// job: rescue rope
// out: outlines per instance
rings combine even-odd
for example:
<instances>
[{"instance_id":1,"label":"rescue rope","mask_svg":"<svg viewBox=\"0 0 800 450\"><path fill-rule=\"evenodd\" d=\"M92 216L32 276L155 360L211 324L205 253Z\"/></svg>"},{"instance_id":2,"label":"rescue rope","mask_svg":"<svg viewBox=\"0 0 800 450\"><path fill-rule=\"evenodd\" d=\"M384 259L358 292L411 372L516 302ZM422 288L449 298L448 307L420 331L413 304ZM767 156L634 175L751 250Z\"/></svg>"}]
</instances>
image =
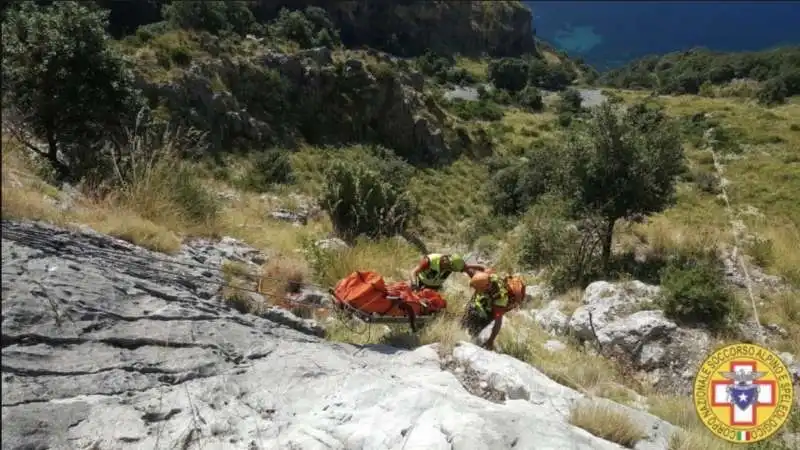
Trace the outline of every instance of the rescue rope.
<instances>
[{"instance_id":1,"label":"rescue rope","mask_svg":"<svg viewBox=\"0 0 800 450\"><path fill-rule=\"evenodd\" d=\"M753 311L753 316L758 332L758 339L761 345L765 345L765 334L759 318L757 303L753 291L751 278L745 261L740 253L741 245L740 234L745 230L745 226L743 222L737 218L738 214L735 213L732 207L726 187L724 175L724 167L714 147L715 140L713 137L713 128L709 128L705 133L706 147L712 155L713 162L720 187L721 192L721 196L725 203L725 208L730 220L734 243L732 258L734 262L739 264L744 275L746 287Z\"/></svg>"}]
</instances>

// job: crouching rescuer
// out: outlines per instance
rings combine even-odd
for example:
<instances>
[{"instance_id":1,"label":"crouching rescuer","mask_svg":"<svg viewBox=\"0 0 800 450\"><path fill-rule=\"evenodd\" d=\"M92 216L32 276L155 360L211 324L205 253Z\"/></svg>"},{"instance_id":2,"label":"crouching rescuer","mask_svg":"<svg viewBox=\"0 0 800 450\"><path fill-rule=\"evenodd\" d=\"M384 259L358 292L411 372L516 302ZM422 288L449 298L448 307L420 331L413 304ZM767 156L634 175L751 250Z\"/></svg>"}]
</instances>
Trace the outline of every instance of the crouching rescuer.
<instances>
[{"instance_id":1,"label":"crouching rescuer","mask_svg":"<svg viewBox=\"0 0 800 450\"><path fill-rule=\"evenodd\" d=\"M439 291L448 277L454 272L461 272L471 276L478 271L484 271L485 267L473 264L467 264L462 256L458 254L440 254L434 253L423 257L419 264L411 271L411 282L414 289L426 288Z\"/></svg>"},{"instance_id":2,"label":"crouching rescuer","mask_svg":"<svg viewBox=\"0 0 800 450\"><path fill-rule=\"evenodd\" d=\"M495 322L490 335L483 346L490 350L494 348L494 342L502 327L503 317L506 312L522 303L525 296L525 286L521 277L511 276L502 277L496 274L481 271L476 273L472 276L469 284L475 291L462 319L462 324L472 336L478 336L490 323Z\"/></svg>"}]
</instances>

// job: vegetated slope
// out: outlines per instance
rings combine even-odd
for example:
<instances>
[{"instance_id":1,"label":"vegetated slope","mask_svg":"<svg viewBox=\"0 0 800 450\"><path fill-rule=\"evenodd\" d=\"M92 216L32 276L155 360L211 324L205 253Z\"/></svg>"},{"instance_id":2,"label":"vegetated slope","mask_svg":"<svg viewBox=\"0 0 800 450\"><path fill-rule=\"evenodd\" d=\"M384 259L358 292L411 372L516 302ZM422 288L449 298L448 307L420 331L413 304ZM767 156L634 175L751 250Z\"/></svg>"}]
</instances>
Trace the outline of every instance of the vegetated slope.
<instances>
[{"instance_id":1,"label":"vegetated slope","mask_svg":"<svg viewBox=\"0 0 800 450\"><path fill-rule=\"evenodd\" d=\"M712 96L718 93L722 96L747 96L756 97L762 102L767 104L781 102L787 97L800 94L800 46L791 46L756 52L725 53L699 49L645 57L629 63L622 67L605 72L599 80L600 84L620 88L643 88L652 89L661 94L697 94Z\"/></svg>"},{"instance_id":2,"label":"vegetated slope","mask_svg":"<svg viewBox=\"0 0 800 450\"><path fill-rule=\"evenodd\" d=\"M731 249L730 217L718 196L722 181L712 169L706 146L714 140L726 166L741 168L724 174L736 215L748 225L747 256L770 272L797 282L797 224L791 221L797 205L787 202L794 188L795 103L768 108L737 100L692 96L648 98L646 92L621 92L628 112L611 108L590 113L582 107L581 93L568 88L580 78L569 63L547 49L513 58L476 58L428 52L415 59L340 46L338 29L317 8L286 14L264 24L220 3L198 2L199 10L174 10L169 22L141 27L131 36L107 46L100 20L73 3L53 16L26 13L41 20L42 39L32 43L3 27L9 56L3 77L22 94L38 94L42 88L28 70L42 70L61 81L60 108L31 108L15 118L15 125L43 125L33 119L59 110L59 119L74 119L56 144L78 189L62 186L46 156L19 147L25 133L3 143L3 217L38 218L69 225L81 223L161 251L177 253L188 236L236 236L274 256L262 268L266 299L223 294L221 298L257 314L268 300L279 303L305 279L327 288L354 270L373 269L391 279L405 278L421 252L396 236L418 231L431 251L474 250L500 270L525 271L534 292L553 285L566 292L556 313L566 315L587 282L598 279L635 278L658 284L666 267L667 290L676 289L662 307L714 337L713 345L731 336L753 338L740 329L752 325L743 310L749 300L734 260L713 250ZM603 390L603 395L616 396L627 372L577 346L550 359L541 357L545 334L520 341L511 323L505 329L503 350L529 363L570 374ZM770 287L787 285L753 269L763 324L783 332L770 335L771 346L798 354L797 306L792 292L775 294ZM608 181L601 169L613 161L603 155L596 130L611 120L635 142L649 145L622 148L644 163ZM452 342L465 338L457 319L469 295L462 276L448 292L448 314L418 336L397 333L409 343ZM605 189L596 193L622 204L652 194L658 205L645 205L646 214L624 216L597 228L591 209L599 203L574 187L598 185L599 178ZM85 95L88 83L148 106L141 111ZM330 337L346 341L392 340L391 333L359 334L330 325ZM678 174L676 204L667 208L671 180L679 147L686 151L688 171ZM209 141L163 132L166 123L198 128ZM47 51L67 58L48 67L29 57ZM11 111L32 105L22 101L43 96L13 97L4 89ZM208 23L204 5L214 5L226 20ZM606 256L597 250L603 228L612 244ZM452 95L461 88L473 88L475 100L459 100ZM98 163L85 173L77 162ZM35 146L47 136L38 134L27 142ZM78 182L87 172L97 184ZM132 134L115 133L121 125L128 125ZM16 131L37 132L37 127L17 127ZM328 239L332 234L349 240L345 243ZM255 289L251 278L241 286ZM602 273L603 255L610 270Z\"/></svg>"}]
</instances>

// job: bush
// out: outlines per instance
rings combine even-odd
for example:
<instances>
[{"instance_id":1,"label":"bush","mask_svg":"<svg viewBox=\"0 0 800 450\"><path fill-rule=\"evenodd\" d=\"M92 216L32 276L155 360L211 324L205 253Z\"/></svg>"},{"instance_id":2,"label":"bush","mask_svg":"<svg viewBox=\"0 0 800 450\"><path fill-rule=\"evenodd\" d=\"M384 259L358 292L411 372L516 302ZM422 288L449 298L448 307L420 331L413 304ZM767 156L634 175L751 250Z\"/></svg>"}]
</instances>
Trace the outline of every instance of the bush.
<instances>
[{"instance_id":1,"label":"bush","mask_svg":"<svg viewBox=\"0 0 800 450\"><path fill-rule=\"evenodd\" d=\"M559 98L557 110L559 114L564 113L576 114L582 111L582 98L579 92L574 89L566 89L559 94Z\"/></svg>"},{"instance_id":2,"label":"bush","mask_svg":"<svg viewBox=\"0 0 800 450\"><path fill-rule=\"evenodd\" d=\"M521 90L527 85L529 77L528 75L529 65L525 60L517 58L501 58L503 59L493 61L489 64L488 71L488 78L496 88L507 90L511 92L516 92Z\"/></svg>"},{"instance_id":3,"label":"bush","mask_svg":"<svg viewBox=\"0 0 800 450\"><path fill-rule=\"evenodd\" d=\"M537 88L531 86L527 86L516 95L516 103L525 109L537 112L544 109L543 97Z\"/></svg>"},{"instance_id":4,"label":"bush","mask_svg":"<svg viewBox=\"0 0 800 450\"><path fill-rule=\"evenodd\" d=\"M778 78L774 78L766 81L758 90L756 96L759 103L769 106L779 104L784 102L788 93L786 86L782 79Z\"/></svg>"},{"instance_id":5,"label":"bush","mask_svg":"<svg viewBox=\"0 0 800 450\"><path fill-rule=\"evenodd\" d=\"M498 163L489 168L491 175L486 187L488 197L494 214L505 216L516 216L521 214L541 196L551 190L558 187L560 181L562 159L561 154L548 148L537 148L529 151L524 160L517 159Z\"/></svg>"},{"instance_id":6,"label":"bush","mask_svg":"<svg viewBox=\"0 0 800 450\"><path fill-rule=\"evenodd\" d=\"M265 192L275 185L292 183L294 179L291 162L287 153L277 150L270 150L265 152L257 154L250 168L239 183L244 188L258 192Z\"/></svg>"},{"instance_id":7,"label":"bush","mask_svg":"<svg viewBox=\"0 0 800 450\"><path fill-rule=\"evenodd\" d=\"M466 120L473 120L496 121L501 120L504 115L502 108L494 102L490 100L483 100L475 101L459 99L452 99L448 105L450 110L460 118Z\"/></svg>"},{"instance_id":8,"label":"bush","mask_svg":"<svg viewBox=\"0 0 800 450\"><path fill-rule=\"evenodd\" d=\"M670 262L663 270L661 274L661 284L663 291L662 301L665 314L676 321L692 324L704 324L713 329L720 329L726 327L739 311L733 295L725 283L724 272L719 261L711 255L693 256L679 257Z\"/></svg>"},{"instance_id":9,"label":"bush","mask_svg":"<svg viewBox=\"0 0 800 450\"><path fill-rule=\"evenodd\" d=\"M520 238L519 264L527 268L548 268L551 286L558 292L563 292L575 286L584 286L600 272L600 255L599 234L596 227L587 222L580 229L568 218L569 210L569 203L555 196L546 195L530 209L523 220L523 231Z\"/></svg>"},{"instance_id":10,"label":"bush","mask_svg":"<svg viewBox=\"0 0 800 450\"><path fill-rule=\"evenodd\" d=\"M320 46L331 48L338 46L341 42L339 33L325 10L319 7L311 6L302 11L291 11L285 8L281 9L277 18L269 26L270 33L274 36L294 41L302 48L306 49Z\"/></svg>"},{"instance_id":11,"label":"bush","mask_svg":"<svg viewBox=\"0 0 800 450\"><path fill-rule=\"evenodd\" d=\"M186 29L204 30L214 34L218 34L223 31L227 31L242 34L253 32L257 24L255 18L245 2L239 1L203 1L184 0L175 1L165 5L163 9L163 17L173 26Z\"/></svg>"},{"instance_id":12,"label":"bush","mask_svg":"<svg viewBox=\"0 0 800 450\"><path fill-rule=\"evenodd\" d=\"M356 237L362 235L372 238L392 236L403 232L416 219L417 211L410 198L403 190L384 181L380 173L351 162L337 162L332 164L326 174L327 182L320 202L323 209L330 215L335 233L346 241L353 242Z\"/></svg>"}]
</instances>

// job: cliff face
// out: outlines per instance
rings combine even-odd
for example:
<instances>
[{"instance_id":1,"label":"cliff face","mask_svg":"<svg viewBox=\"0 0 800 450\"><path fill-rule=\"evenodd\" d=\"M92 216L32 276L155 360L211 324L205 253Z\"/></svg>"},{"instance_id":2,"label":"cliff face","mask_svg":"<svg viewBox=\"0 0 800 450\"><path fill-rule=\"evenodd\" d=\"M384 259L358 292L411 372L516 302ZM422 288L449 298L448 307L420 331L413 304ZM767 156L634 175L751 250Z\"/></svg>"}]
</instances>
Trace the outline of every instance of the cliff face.
<instances>
[{"instance_id":1,"label":"cliff face","mask_svg":"<svg viewBox=\"0 0 800 450\"><path fill-rule=\"evenodd\" d=\"M479 2L455 1L398 2L389 6L384 2L363 0L351 1L309 0L300 1L278 0L261 0L255 10L258 19L273 18L281 8L299 9L308 6L318 6L326 9L340 30L343 42L349 46L368 46L401 56L413 56L422 54L427 49L444 54L460 53L466 55L516 56L535 52L531 11L516 1Z\"/></svg>"},{"instance_id":2,"label":"cliff face","mask_svg":"<svg viewBox=\"0 0 800 450\"><path fill-rule=\"evenodd\" d=\"M256 0L249 3L257 20L263 23L275 18L282 7L294 10L315 6L325 9L341 31L342 40L346 46L367 46L400 56L416 56L428 49L444 54L511 56L535 52L531 11L518 1L440 1L391 2L368 0L337 1L333 0ZM110 10L110 31L117 36L132 33L138 26L163 20L161 9L170 0L133 0L126 2L116 2L108 0L95 0L99 6Z\"/></svg>"},{"instance_id":3,"label":"cliff face","mask_svg":"<svg viewBox=\"0 0 800 450\"><path fill-rule=\"evenodd\" d=\"M291 146L299 139L314 145L343 145L361 142L378 144L391 149L408 161L416 163L433 163L442 162L466 149L463 142L457 139L444 113L422 90L424 79L403 61L378 51L332 51L326 48L315 48L291 54L281 53L254 39L247 38L231 44L238 48L238 55L221 53L211 44L202 44L188 33L173 33L161 37L147 46L130 50L136 54L139 84L158 116L188 126L208 131L213 149L248 148L264 148L277 145ZM148 56L151 48L157 48L163 40L173 42L176 47L194 55L192 62L182 67L174 66L168 71L157 65L158 56Z\"/></svg>"}]
</instances>

